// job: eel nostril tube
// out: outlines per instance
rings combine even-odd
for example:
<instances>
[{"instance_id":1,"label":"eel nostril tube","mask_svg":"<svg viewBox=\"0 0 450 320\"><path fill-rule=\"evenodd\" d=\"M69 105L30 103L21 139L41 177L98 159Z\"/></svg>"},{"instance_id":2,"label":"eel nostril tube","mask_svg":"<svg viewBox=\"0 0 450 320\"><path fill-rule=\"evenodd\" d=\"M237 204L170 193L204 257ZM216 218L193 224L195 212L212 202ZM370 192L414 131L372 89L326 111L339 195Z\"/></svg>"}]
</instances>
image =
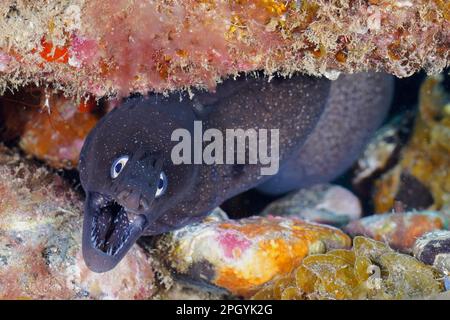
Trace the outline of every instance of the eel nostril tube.
<instances>
[{"instance_id":1,"label":"eel nostril tube","mask_svg":"<svg viewBox=\"0 0 450 320\"><path fill-rule=\"evenodd\" d=\"M132 191L127 197L123 199L123 204L127 209L134 210L138 210L140 205L140 201L141 197L140 192L136 191Z\"/></svg>"},{"instance_id":2,"label":"eel nostril tube","mask_svg":"<svg viewBox=\"0 0 450 320\"><path fill-rule=\"evenodd\" d=\"M138 210L140 206L142 206L141 196L139 192L127 190L123 190L118 193L117 198L119 204L130 210Z\"/></svg>"},{"instance_id":3,"label":"eel nostril tube","mask_svg":"<svg viewBox=\"0 0 450 320\"><path fill-rule=\"evenodd\" d=\"M144 211L148 211L150 206L148 200L141 196L140 201L140 206Z\"/></svg>"},{"instance_id":4,"label":"eel nostril tube","mask_svg":"<svg viewBox=\"0 0 450 320\"><path fill-rule=\"evenodd\" d=\"M122 190L117 196L118 201L124 203L125 203L127 198L128 198L131 193L129 190Z\"/></svg>"}]
</instances>

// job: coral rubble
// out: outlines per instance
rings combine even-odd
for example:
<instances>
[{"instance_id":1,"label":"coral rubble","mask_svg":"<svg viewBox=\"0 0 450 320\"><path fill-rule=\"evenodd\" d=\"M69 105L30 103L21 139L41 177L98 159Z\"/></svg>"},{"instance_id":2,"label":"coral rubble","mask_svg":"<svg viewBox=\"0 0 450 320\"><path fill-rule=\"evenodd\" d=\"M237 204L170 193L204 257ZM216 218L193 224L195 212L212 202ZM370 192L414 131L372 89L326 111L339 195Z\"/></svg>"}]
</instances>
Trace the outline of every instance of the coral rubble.
<instances>
[{"instance_id":1,"label":"coral rubble","mask_svg":"<svg viewBox=\"0 0 450 320\"><path fill-rule=\"evenodd\" d=\"M366 70L384 70L400 77L408 76L422 68L431 73L436 73L449 65L450 25L448 2L439 0L420 0L414 1L388 0L374 1L310 0L306 1L284 0L157 1L107 0L66 0L41 2L7 0L0 3L0 66L1 84L3 88L30 81L43 81L56 83L72 93L89 92L99 96L118 92L125 95L132 91L146 92L151 89L158 91L194 86L213 88L219 79L231 74L264 69L268 74L277 71L287 74L297 71L334 78L341 72L349 73Z\"/></svg>"}]
</instances>

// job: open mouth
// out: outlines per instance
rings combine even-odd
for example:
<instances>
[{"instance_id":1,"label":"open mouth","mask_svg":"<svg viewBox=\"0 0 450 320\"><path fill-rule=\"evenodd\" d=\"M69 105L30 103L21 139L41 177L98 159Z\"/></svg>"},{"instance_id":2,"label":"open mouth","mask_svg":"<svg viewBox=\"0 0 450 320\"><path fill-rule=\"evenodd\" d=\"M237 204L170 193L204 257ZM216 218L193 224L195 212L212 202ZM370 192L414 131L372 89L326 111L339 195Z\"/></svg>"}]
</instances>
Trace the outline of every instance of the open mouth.
<instances>
[{"instance_id":1,"label":"open mouth","mask_svg":"<svg viewBox=\"0 0 450 320\"><path fill-rule=\"evenodd\" d=\"M97 193L89 193L86 199L83 232L83 253L86 262L89 268L97 272L104 272L113 268L122 258L139 237L142 233L146 220L145 215L132 212L119 204L113 198Z\"/></svg>"},{"instance_id":2,"label":"open mouth","mask_svg":"<svg viewBox=\"0 0 450 320\"><path fill-rule=\"evenodd\" d=\"M94 216L92 229L91 232L91 240L96 248L110 255L115 255L123 246L129 237L129 228L130 222L124 208L113 200L108 199L103 205L98 208Z\"/></svg>"}]
</instances>

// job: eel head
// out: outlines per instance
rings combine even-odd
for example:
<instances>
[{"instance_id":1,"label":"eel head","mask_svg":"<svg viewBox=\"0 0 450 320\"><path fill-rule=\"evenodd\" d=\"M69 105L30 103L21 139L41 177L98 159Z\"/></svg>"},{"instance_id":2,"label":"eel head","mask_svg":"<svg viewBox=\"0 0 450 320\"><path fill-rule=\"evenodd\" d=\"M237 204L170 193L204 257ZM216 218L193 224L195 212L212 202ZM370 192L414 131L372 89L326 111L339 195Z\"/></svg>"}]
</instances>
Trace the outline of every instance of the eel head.
<instances>
[{"instance_id":1,"label":"eel head","mask_svg":"<svg viewBox=\"0 0 450 320\"><path fill-rule=\"evenodd\" d=\"M196 173L195 166L174 165L170 159L170 134L175 128L184 125L168 112L158 111L157 105L151 110L152 103L145 100L133 100L118 107L106 115L89 134L81 151L79 167L81 183L86 193L84 213L82 248L84 260L91 270L97 272L107 272L117 265L140 236L147 234L158 234L174 229L181 220L171 214L175 206L179 204L192 188ZM189 119L187 115L181 115L179 119ZM170 111L170 105L164 106Z\"/></svg>"}]
</instances>

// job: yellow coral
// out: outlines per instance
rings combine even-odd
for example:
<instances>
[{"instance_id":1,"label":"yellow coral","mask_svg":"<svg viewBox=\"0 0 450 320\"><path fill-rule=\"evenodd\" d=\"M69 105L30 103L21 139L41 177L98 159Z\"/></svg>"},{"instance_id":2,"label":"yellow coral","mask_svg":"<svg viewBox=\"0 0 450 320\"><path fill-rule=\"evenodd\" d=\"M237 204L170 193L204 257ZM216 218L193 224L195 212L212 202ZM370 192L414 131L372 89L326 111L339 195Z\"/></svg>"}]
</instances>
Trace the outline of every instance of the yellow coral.
<instances>
[{"instance_id":1,"label":"yellow coral","mask_svg":"<svg viewBox=\"0 0 450 320\"><path fill-rule=\"evenodd\" d=\"M298 268L288 275L278 278L267 285L254 295L252 299L388 299L422 298L441 292L443 287L435 270L410 256L395 252L383 243L363 237L355 237L352 250L339 249L330 251L325 254L317 254L306 257Z\"/></svg>"}]
</instances>

